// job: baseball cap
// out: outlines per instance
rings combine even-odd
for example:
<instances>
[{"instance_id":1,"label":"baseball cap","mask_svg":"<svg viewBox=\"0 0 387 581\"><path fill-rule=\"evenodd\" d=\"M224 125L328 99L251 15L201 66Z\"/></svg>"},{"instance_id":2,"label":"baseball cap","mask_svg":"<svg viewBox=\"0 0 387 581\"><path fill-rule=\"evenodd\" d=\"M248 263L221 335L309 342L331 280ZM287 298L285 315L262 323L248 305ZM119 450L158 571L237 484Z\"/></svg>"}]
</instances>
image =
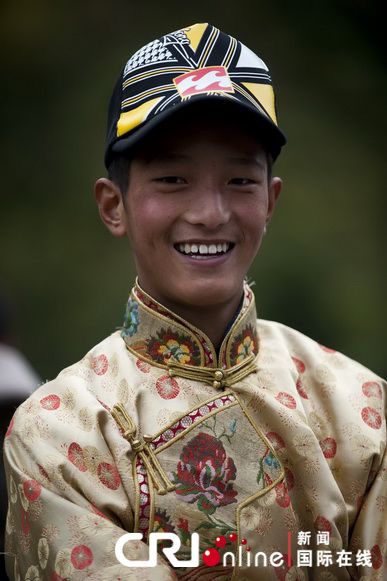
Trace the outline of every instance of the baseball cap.
<instances>
[{"instance_id":1,"label":"baseball cap","mask_svg":"<svg viewBox=\"0 0 387 581\"><path fill-rule=\"evenodd\" d=\"M116 84L109 104L105 164L107 168L118 153L130 155L130 151L159 124L177 111L199 102L217 99L234 105L250 113L257 125L260 140L275 160L287 139L278 127L274 92L268 68L263 60L238 40L207 23L199 23L165 35L145 45L129 58Z\"/></svg>"}]
</instances>

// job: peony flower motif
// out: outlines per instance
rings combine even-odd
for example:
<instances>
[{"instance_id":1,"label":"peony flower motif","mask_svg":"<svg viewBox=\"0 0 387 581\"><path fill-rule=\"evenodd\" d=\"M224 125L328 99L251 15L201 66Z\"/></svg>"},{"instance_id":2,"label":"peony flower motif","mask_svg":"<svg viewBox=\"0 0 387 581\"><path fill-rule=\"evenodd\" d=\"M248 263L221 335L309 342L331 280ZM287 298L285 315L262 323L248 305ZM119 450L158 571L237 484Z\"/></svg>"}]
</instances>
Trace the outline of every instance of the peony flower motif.
<instances>
[{"instance_id":1,"label":"peony flower motif","mask_svg":"<svg viewBox=\"0 0 387 581\"><path fill-rule=\"evenodd\" d=\"M227 505L236 502L237 491L233 489L232 480L236 479L236 469L233 459L227 456L222 443L214 436L201 432L196 436L183 448L177 468L177 473L172 474L173 482L176 486L176 492L184 502L191 503L197 502L198 509L208 515L213 514L218 507Z\"/></svg>"},{"instance_id":2,"label":"peony flower motif","mask_svg":"<svg viewBox=\"0 0 387 581\"><path fill-rule=\"evenodd\" d=\"M304 373L306 368L304 362L301 360L295 357L291 357L296 367L299 374L300 374Z\"/></svg>"},{"instance_id":3,"label":"peony flower motif","mask_svg":"<svg viewBox=\"0 0 387 581\"><path fill-rule=\"evenodd\" d=\"M377 570L378 569L382 566L383 562L383 557L379 545L374 545L371 549L371 558L372 568Z\"/></svg>"},{"instance_id":4,"label":"peony flower motif","mask_svg":"<svg viewBox=\"0 0 387 581\"><path fill-rule=\"evenodd\" d=\"M103 462L98 465L97 471L99 479L103 485L112 490L116 490L119 488L121 481L120 476L118 472L116 467L112 464L107 463Z\"/></svg>"},{"instance_id":5,"label":"peony flower motif","mask_svg":"<svg viewBox=\"0 0 387 581\"><path fill-rule=\"evenodd\" d=\"M40 400L40 403L43 408L50 411L58 409L60 406L60 399L58 395L54 394L50 394Z\"/></svg>"},{"instance_id":6,"label":"peony flower motif","mask_svg":"<svg viewBox=\"0 0 387 581\"><path fill-rule=\"evenodd\" d=\"M366 407L362 409L361 414L363 421L370 427L374 429L380 429L382 424L382 421L381 416L378 411L373 408L369 407Z\"/></svg>"},{"instance_id":7,"label":"peony flower motif","mask_svg":"<svg viewBox=\"0 0 387 581\"><path fill-rule=\"evenodd\" d=\"M368 397L374 397L380 399L382 398L382 389L379 383L373 381L369 381L362 384L362 390L365 396Z\"/></svg>"},{"instance_id":8,"label":"peony flower motif","mask_svg":"<svg viewBox=\"0 0 387 581\"><path fill-rule=\"evenodd\" d=\"M151 358L155 361L162 364L166 364L168 360L173 359L181 364L200 365L200 353L198 347L188 336L180 335L169 328L167 330L163 329L157 332L157 337L150 337L147 343L147 351Z\"/></svg>"},{"instance_id":9,"label":"peony flower motif","mask_svg":"<svg viewBox=\"0 0 387 581\"><path fill-rule=\"evenodd\" d=\"M337 448L336 440L330 437L327 437L319 442L324 456L325 458L329 459L333 458L336 454Z\"/></svg>"},{"instance_id":10,"label":"peony flower motif","mask_svg":"<svg viewBox=\"0 0 387 581\"><path fill-rule=\"evenodd\" d=\"M84 545L80 545L73 548L71 552L71 562L75 569L82 570L90 566L93 561L93 554L90 548Z\"/></svg>"},{"instance_id":11,"label":"peony flower motif","mask_svg":"<svg viewBox=\"0 0 387 581\"><path fill-rule=\"evenodd\" d=\"M36 480L32 479L28 480L23 483L23 489L25 497L30 501L35 501L40 496L41 492L41 485Z\"/></svg>"},{"instance_id":12,"label":"peony flower motif","mask_svg":"<svg viewBox=\"0 0 387 581\"><path fill-rule=\"evenodd\" d=\"M49 546L46 538L43 537L39 539L38 546L38 555L40 567L44 570L46 566L48 561L49 553Z\"/></svg>"},{"instance_id":13,"label":"peony flower motif","mask_svg":"<svg viewBox=\"0 0 387 581\"><path fill-rule=\"evenodd\" d=\"M316 532L327 532L331 533L332 529L331 522L330 524L329 520L324 517L320 515L318 516L317 516L314 522L314 527Z\"/></svg>"},{"instance_id":14,"label":"peony flower motif","mask_svg":"<svg viewBox=\"0 0 387 581\"><path fill-rule=\"evenodd\" d=\"M233 365L239 364L249 356L254 355L258 352L258 340L256 331L251 325L247 325L245 329L235 338L231 348L230 354L230 358Z\"/></svg>"},{"instance_id":15,"label":"peony flower motif","mask_svg":"<svg viewBox=\"0 0 387 581\"><path fill-rule=\"evenodd\" d=\"M106 355L102 354L100 355L92 358L91 365L91 367L96 374L100 376L106 374L109 364Z\"/></svg>"},{"instance_id":16,"label":"peony flower motif","mask_svg":"<svg viewBox=\"0 0 387 581\"><path fill-rule=\"evenodd\" d=\"M178 382L173 378L168 375L165 375L158 378L156 382L156 388L159 395L164 399L173 399L179 394L180 390Z\"/></svg>"},{"instance_id":17,"label":"peony flower motif","mask_svg":"<svg viewBox=\"0 0 387 581\"><path fill-rule=\"evenodd\" d=\"M69 447L67 455L69 460L82 472L85 472L87 469L86 464L85 466L83 451L80 445L76 442L72 442Z\"/></svg>"},{"instance_id":18,"label":"peony flower motif","mask_svg":"<svg viewBox=\"0 0 387 581\"><path fill-rule=\"evenodd\" d=\"M280 450L285 447L285 445L284 441L280 435L278 433L274 432L269 432L265 434L267 435L266 436L276 451Z\"/></svg>"},{"instance_id":19,"label":"peony flower motif","mask_svg":"<svg viewBox=\"0 0 387 581\"><path fill-rule=\"evenodd\" d=\"M296 407L296 401L292 395L286 392L279 392L276 396L276 398L281 404L290 409L295 409Z\"/></svg>"}]
</instances>

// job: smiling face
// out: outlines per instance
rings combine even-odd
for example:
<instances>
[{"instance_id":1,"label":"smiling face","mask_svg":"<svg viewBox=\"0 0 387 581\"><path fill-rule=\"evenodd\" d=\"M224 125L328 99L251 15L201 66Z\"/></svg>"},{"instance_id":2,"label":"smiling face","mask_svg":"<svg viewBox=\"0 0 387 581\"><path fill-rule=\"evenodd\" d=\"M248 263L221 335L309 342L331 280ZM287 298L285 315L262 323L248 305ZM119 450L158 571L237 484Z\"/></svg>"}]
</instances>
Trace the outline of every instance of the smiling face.
<instances>
[{"instance_id":1,"label":"smiling face","mask_svg":"<svg viewBox=\"0 0 387 581\"><path fill-rule=\"evenodd\" d=\"M256 134L239 118L234 121L208 111L193 108L190 115L177 113L166 123L153 131L131 162L129 184L125 199L119 210L119 225L113 233L120 235L126 232L133 250L140 284L144 290L161 303L179 313L214 308L229 304L236 310L242 295L244 278L260 246L265 226L272 214L282 184L278 178L267 178L267 154L257 141Z\"/></svg>"}]
</instances>

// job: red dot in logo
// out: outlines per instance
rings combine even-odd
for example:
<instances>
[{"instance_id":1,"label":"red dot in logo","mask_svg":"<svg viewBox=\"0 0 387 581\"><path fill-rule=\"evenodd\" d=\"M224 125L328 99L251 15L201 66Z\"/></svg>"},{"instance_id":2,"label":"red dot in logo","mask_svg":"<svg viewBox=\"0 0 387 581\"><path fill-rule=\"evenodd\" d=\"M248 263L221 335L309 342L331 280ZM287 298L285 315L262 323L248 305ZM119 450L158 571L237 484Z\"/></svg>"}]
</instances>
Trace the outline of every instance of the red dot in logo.
<instances>
[{"instance_id":1,"label":"red dot in logo","mask_svg":"<svg viewBox=\"0 0 387 581\"><path fill-rule=\"evenodd\" d=\"M237 536L236 533L230 533L229 535L229 539L231 542L235 542L237 540Z\"/></svg>"},{"instance_id":2,"label":"red dot in logo","mask_svg":"<svg viewBox=\"0 0 387 581\"><path fill-rule=\"evenodd\" d=\"M247 540L244 538L241 539L241 544L244 545L248 544L247 543Z\"/></svg>"},{"instance_id":3,"label":"red dot in logo","mask_svg":"<svg viewBox=\"0 0 387 581\"><path fill-rule=\"evenodd\" d=\"M206 566L212 567L216 566L220 561L220 555L217 549L211 548L206 550L205 550L202 556L203 561Z\"/></svg>"},{"instance_id":4,"label":"red dot in logo","mask_svg":"<svg viewBox=\"0 0 387 581\"><path fill-rule=\"evenodd\" d=\"M216 536L215 544L217 547L222 548L225 546L227 541L225 537L223 536L218 536L217 538Z\"/></svg>"},{"instance_id":5,"label":"red dot in logo","mask_svg":"<svg viewBox=\"0 0 387 581\"><path fill-rule=\"evenodd\" d=\"M246 548L247 553L248 552L252 551L251 550L251 549L248 545Z\"/></svg>"}]
</instances>

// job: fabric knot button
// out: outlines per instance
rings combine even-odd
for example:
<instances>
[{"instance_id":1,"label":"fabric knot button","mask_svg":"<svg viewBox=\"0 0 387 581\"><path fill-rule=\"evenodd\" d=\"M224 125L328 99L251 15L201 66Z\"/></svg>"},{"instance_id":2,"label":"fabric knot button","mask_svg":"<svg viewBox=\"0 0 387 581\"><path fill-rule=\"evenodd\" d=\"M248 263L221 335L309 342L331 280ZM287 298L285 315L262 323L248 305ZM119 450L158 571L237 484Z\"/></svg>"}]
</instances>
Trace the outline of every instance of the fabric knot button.
<instances>
[{"instance_id":1,"label":"fabric knot button","mask_svg":"<svg viewBox=\"0 0 387 581\"><path fill-rule=\"evenodd\" d=\"M219 382L220 381L223 379L224 375L222 371L218 370L216 372L215 370L214 376L215 380Z\"/></svg>"},{"instance_id":2,"label":"fabric knot button","mask_svg":"<svg viewBox=\"0 0 387 581\"><path fill-rule=\"evenodd\" d=\"M222 385L221 382L215 380L214 382L213 380L213 386L215 389L219 389L221 386Z\"/></svg>"}]
</instances>

